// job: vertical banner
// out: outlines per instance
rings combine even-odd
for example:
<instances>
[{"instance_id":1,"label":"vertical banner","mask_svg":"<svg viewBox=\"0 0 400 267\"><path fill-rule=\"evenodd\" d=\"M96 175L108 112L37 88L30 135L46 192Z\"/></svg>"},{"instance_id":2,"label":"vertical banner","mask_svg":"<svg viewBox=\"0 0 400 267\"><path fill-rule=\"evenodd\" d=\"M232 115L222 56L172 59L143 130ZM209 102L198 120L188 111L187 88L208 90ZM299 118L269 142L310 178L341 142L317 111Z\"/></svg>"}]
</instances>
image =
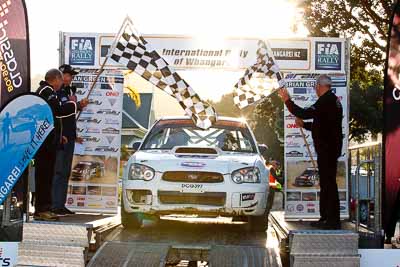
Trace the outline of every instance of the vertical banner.
<instances>
[{"instance_id":1,"label":"vertical banner","mask_svg":"<svg viewBox=\"0 0 400 267\"><path fill-rule=\"evenodd\" d=\"M122 120L122 105L124 77L120 71L106 70L100 76L91 94L88 96L89 89L95 78L97 70L82 70L79 75L74 77L73 83L77 88L78 101L85 97L89 97L89 104L82 112L77 122L77 136L83 139L83 144L77 144L75 147L75 154L73 159L71 175L69 179L69 184L67 200L67 206L73 210L79 211L117 213L118 201L118 186L120 153Z\"/></svg>"},{"instance_id":2,"label":"vertical banner","mask_svg":"<svg viewBox=\"0 0 400 267\"><path fill-rule=\"evenodd\" d=\"M18 0L0 0L0 56L1 67L0 96L0 107L11 99L23 93L30 91L30 75L29 42L29 37L27 15L24 1Z\"/></svg>"},{"instance_id":3,"label":"vertical banner","mask_svg":"<svg viewBox=\"0 0 400 267\"><path fill-rule=\"evenodd\" d=\"M397 215L400 204L399 194L400 188L400 166L399 162L400 156L400 71L400 3L397 3L395 7L389 34L388 51L385 78L384 101L384 161L383 174L384 180L383 211L384 227L386 234L391 238L394 234L397 219Z\"/></svg>"},{"instance_id":4,"label":"vertical banner","mask_svg":"<svg viewBox=\"0 0 400 267\"><path fill-rule=\"evenodd\" d=\"M319 218L319 197L320 192L318 171L314 168L309 154L299 128L295 125L295 117L289 112L285 106L284 112L285 142L285 190L285 218L290 219ZM337 181L339 192L341 218L347 218L349 212L348 201L349 197L348 192L348 165L347 161L348 133L348 99L346 76L345 74L336 74L331 76L333 82L332 89L341 101L343 108L343 131L344 137L343 142L342 155L338 160ZM317 96L314 88L317 74L291 74L286 77L288 91L295 103L302 107L309 107L317 101ZM310 131L304 130L305 137L310 146L313 159L316 161L317 157L313 144L312 136Z\"/></svg>"},{"instance_id":5,"label":"vertical banner","mask_svg":"<svg viewBox=\"0 0 400 267\"><path fill-rule=\"evenodd\" d=\"M30 69L29 46L29 36L27 14L24 0L0 0L0 69L1 73L0 78L0 108L4 107L10 100L22 94L30 91ZM0 118L2 126L0 131L3 141L0 154L4 152L8 156L1 156L0 169L2 173L1 178L6 180L11 177L5 174L8 169L4 167L11 162L6 162L6 159L11 160L10 155L16 156L11 152L6 150L13 149L9 146L6 146L6 141L14 139L14 142L9 144L15 149L21 149L24 147L18 145L22 142L30 142L20 133L8 132L11 128L5 130L4 123L4 119L6 115L6 110L2 119ZM0 233L0 241L21 241L22 235L22 213L18 214L11 214L10 220L16 220L21 222L16 224L11 227L1 224ZM3 266L15 266L18 244L14 243L1 242L0 247L0 263ZM23 190L17 190L18 191L14 198L12 211L21 210L15 206L20 205L24 201ZM15 183L13 178L13 182L2 183L1 193L6 197L6 193L10 194ZM23 172L22 162L19 171L15 169L9 174L13 177L18 176L18 179ZM14 113L17 118L16 124L23 124L25 119ZM3 205L0 211L3 215L7 205ZM28 162L30 158L30 154L25 161ZM21 106L20 109L26 108L26 106ZM21 189L23 183L19 183ZM5 199L2 197L1 202ZM12 187L7 186L12 184Z\"/></svg>"}]
</instances>

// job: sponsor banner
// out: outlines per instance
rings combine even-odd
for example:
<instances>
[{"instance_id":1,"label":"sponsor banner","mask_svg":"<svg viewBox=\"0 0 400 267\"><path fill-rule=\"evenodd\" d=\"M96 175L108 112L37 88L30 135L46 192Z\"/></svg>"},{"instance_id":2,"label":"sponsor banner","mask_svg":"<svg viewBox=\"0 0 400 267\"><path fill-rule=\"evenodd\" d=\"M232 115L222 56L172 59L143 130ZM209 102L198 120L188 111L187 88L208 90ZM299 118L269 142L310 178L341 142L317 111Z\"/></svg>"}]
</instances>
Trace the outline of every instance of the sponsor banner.
<instances>
[{"instance_id":1,"label":"sponsor banner","mask_svg":"<svg viewBox=\"0 0 400 267\"><path fill-rule=\"evenodd\" d=\"M341 71L344 61L344 43L329 38L329 39L324 38L322 39L315 39L313 53L314 51L314 67L315 71L320 72L330 72Z\"/></svg>"},{"instance_id":2,"label":"sponsor banner","mask_svg":"<svg viewBox=\"0 0 400 267\"><path fill-rule=\"evenodd\" d=\"M0 203L1 205L10 192L17 181L48 135L54 129L54 122L52 112L49 106L41 97L31 94L27 94L16 97L2 108L0 115L0 127L2 134L0 141L0 173Z\"/></svg>"},{"instance_id":3,"label":"sponsor banner","mask_svg":"<svg viewBox=\"0 0 400 267\"><path fill-rule=\"evenodd\" d=\"M83 70L80 74L74 77L73 83L77 88L77 95L79 100L85 97L89 97L89 104L83 111L77 121L77 135L83 139L83 144L76 145L69 185L67 201L68 207L74 210L91 212L95 211L113 213L117 213L118 197L118 187L120 151L121 143L122 113L122 101L124 80L121 72L113 70L106 70L99 78L91 94L88 96L89 89L96 75L96 70Z\"/></svg>"},{"instance_id":4,"label":"sponsor banner","mask_svg":"<svg viewBox=\"0 0 400 267\"><path fill-rule=\"evenodd\" d=\"M400 78L400 3L397 3L394 8L394 12L390 26L388 45L388 51L385 75L385 82L383 108L384 119L383 140L383 155L384 159L383 174L384 181L383 190L383 215L385 232L391 236L394 234L397 220L397 212L400 207L400 200L399 196L400 192L400 166L399 162L400 140Z\"/></svg>"},{"instance_id":5,"label":"sponsor banner","mask_svg":"<svg viewBox=\"0 0 400 267\"><path fill-rule=\"evenodd\" d=\"M19 95L30 91L30 77L29 54L29 39L27 15L24 1L18 0L1 0L0 3L0 47L1 51L0 60L1 71L0 88L0 107L11 99Z\"/></svg>"},{"instance_id":6,"label":"sponsor banner","mask_svg":"<svg viewBox=\"0 0 400 267\"><path fill-rule=\"evenodd\" d=\"M177 69L220 69L238 71L242 71L255 63L258 39L254 38L228 38L217 41L213 40L207 41L190 36L154 35L142 35L146 40L170 65ZM317 71L344 72L344 39L336 38L305 38L303 39L272 39L268 40L278 65L283 72L312 72ZM78 67L99 68L106 57L115 38L114 34L94 33L63 33L62 39L64 50L63 58L65 62ZM117 63L108 61L106 67L122 67Z\"/></svg>"},{"instance_id":7,"label":"sponsor banner","mask_svg":"<svg viewBox=\"0 0 400 267\"><path fill-rule=\"evenodd\" d=\"M16 266L17 264L18 251L18 247L19 243L17 242L0 242L0 266Z\"/></svg>"},{"instance_id":8,"label":"sponsor banner","mask_svg":"<svg viewBox=\"0 0 400 267\"><path fill-rule=\"evenodd\" d=\"M318 170L314 169L311 158L299 129L295 123L295 118L285 107L284 112L285 140L284 144L285 150L285 190L286 198L285 217L292 219L313 218L319 218L319 196L320 192ZM332 89L340 100L343 107L344 114L343 123L343 133L345 137L343 141L342 155L338 160L337 181L339 192L341 217L345 218L348 217L348 173L347 151L348 129L348 99L346 74L336 74L331 76L333 84ZM318 100L314 89L316 78L319 74L290 74L286 76L287 80L287 86L289 93L296 104L304 108L312 105ZM312 157L316 162L317 156L313 144L312 133L304 129L305 138L310 146Z\"/></svg>"}]
</instances>

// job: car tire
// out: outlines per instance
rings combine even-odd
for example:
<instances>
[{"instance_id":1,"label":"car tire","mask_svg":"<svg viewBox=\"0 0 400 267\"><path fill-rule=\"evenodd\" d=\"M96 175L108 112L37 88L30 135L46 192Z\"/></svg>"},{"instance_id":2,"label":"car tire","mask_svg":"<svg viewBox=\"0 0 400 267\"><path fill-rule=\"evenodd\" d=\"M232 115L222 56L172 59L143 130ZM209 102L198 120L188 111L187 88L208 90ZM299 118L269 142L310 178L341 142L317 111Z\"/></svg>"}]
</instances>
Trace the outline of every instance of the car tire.
<instances>
[{"instance_id":1,"label":"car tire","mask_svg":"<svg viewBox=\"0 0 400 267\"><path fill-rule=\"evenodd\" d=\"M143 214L141 213L129 213L125 211L124 205L124 201L122 199L121 204L121 224L122 224L124 228L135 230L133 229L138 229L142 226L143 222Z\"/></svg>"},{"instance_id":2,"label":"car tire","mask_svg":"<svg viewBox=\"0 0 400 267\"><path fill-rule=\"evenodd\" d=\"M252 232L266 232L268 228L268 217L269 215L266 210L265 213L263 215L259 216L248 216L248 230Z\"/></svg>"}]
</instances>

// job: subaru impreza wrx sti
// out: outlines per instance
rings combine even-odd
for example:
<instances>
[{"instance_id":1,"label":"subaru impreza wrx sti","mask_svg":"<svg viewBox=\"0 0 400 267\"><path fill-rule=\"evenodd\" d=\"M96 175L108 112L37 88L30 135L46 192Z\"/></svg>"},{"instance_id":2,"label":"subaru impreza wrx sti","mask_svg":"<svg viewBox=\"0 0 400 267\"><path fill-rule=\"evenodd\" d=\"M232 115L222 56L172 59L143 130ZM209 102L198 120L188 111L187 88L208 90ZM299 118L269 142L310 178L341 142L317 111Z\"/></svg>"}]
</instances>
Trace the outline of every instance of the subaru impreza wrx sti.
<instances>
[{"instance_id":1,"label":"subaru impreza wrx sti","mask_svg":"<svg viewBox=\"0 0 400 267\"><path fill-rule=\"evenodd\" d=\"M210 128L206 130L197 128L188 117L158 119L141 143L137 143L133 145L136 151L130 158L125 167L123 177L121 219L124 226L134 228L140 227L144 216L156 216L176 214L207 216L224 216L243 219L247 220L252 230L259 231L264 231L267 226L266 202L269 191L269 171L266 167L261 152L265 147L257 145L255 138L246 122L238 119L228 118L221 118Z\"/></svg>"}]
</instances>

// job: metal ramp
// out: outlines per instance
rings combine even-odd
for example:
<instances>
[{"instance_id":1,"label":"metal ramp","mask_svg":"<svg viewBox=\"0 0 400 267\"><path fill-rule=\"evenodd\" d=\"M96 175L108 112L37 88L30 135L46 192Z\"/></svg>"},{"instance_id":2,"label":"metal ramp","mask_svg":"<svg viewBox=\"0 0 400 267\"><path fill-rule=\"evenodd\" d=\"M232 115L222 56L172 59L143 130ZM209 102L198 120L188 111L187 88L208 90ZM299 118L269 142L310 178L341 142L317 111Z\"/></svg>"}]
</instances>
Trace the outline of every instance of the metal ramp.
<instances>
[{"instance_id":1,"label":"metal ramp","mask_svg":"<svg viewBox=\"0 0 400 267\"><path fill-rule=\"evenodd\" d=\"M17 266L61 266L82 267L85 265L84 254L85 249L89 246L86 227L77 225L70 225L43 223L24 223L23 240L19 246Z\"/></svg>"},{"instance_id":2,"label":"metal ramp","mask_svg":"<svg viewBox=\"0 0 400 267\"><path fill-rule=\"evenodd\" d=\"M276 250L261 247L243 246L217 246L212 247L210 254L209 267L260 267L281 266Z\"/></svg>"},{"instance_id":3,"label":"metal ramp","mask_svg":"<svg viewBox=\"0 0 400 267\"><path fill-rule=\"evenodd\" d=\"M358 253L358 234L351 231L341 230L328 231L308 230L297 230L290 232L289 237L290 263L291 267L327 266L332 267L356 267L360 266L360 257Z\"/></svg>"},{"instance_id":4,"label":"metal ramp","mask_svg":"<svg viewBox=\"0 0 400 267\"><path fill-rule=\"evenodd\" d=\"M161 267L165 266L168 252L170 248L170 246L166 244L162 244L145 242L120 242L114 241L104 243L103 245L91 260L88 265L88 267L99 267L103 266L108 267L126 266L149 267Z\"/></svg>"},{"instance_id":5,"label":"metal ramp","mask_svg":"<svg viewBox=\"0 0 400 267\"><path fill-rule=\"evenodd\" d=\"M270 267L281 266L279 255L278 251L264 247L248 246L215 245L208 247L202 247L166 244L167 243L141 242L127 242L111 241L104 244L88 264L88 267L107 266L107 267L128 266L149 267L182 266L177 264L181 260L207 262L209 267Z\"/></svg>"}]
</instances>

